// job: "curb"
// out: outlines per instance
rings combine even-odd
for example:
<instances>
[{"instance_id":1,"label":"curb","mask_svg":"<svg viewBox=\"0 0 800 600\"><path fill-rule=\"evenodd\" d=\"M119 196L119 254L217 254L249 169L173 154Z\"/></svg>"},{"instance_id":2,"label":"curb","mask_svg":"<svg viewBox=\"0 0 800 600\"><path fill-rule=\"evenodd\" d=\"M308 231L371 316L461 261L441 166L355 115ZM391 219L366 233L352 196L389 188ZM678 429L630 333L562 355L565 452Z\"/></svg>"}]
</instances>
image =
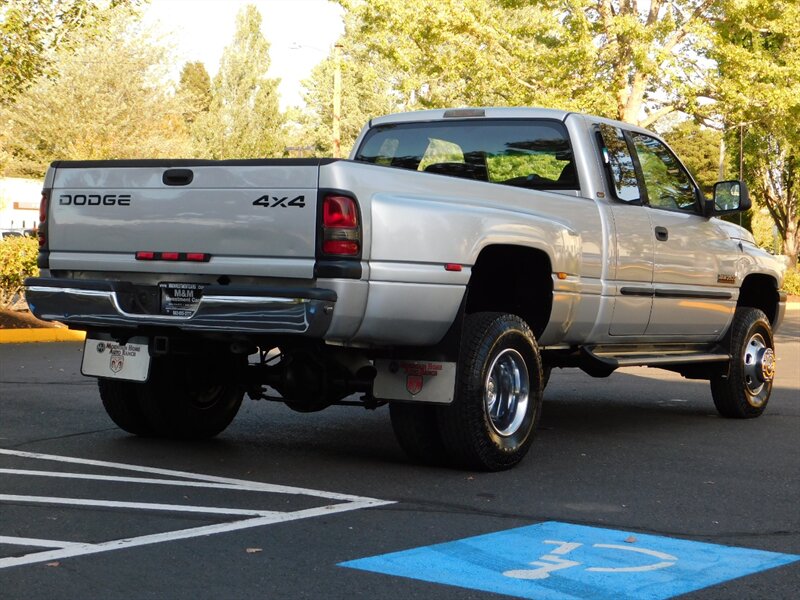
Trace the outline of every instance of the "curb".
<instances>
[{"instance_id":1,"label":"curb","mask_svg":"<svg viewBox=\"0 0 800 600\"><path fill-rule=\"evenodd\" d=\"M0 329L0 344L5 343L53 342L82 341L85 339L86 332L61 328L29 328L27 329Z\"/></svg>"}]
</instances>

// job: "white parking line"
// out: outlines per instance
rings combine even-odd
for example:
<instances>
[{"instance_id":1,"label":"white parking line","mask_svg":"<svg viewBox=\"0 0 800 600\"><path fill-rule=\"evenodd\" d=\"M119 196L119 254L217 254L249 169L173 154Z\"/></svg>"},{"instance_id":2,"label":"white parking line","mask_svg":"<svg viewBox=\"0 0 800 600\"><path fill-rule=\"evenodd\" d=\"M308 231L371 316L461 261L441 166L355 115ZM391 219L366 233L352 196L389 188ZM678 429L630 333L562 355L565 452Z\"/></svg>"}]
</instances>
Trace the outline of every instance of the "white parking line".
<instances>
[{"instance_id":1,"label":"white parking line","mask_svg":"<svg viewBox=\"0 0 800 600\"><path fill-rule=\"evenodd\" d=\"M185 487L198 487L208 489L222 489L244 491L250 491L250 488L244 487L240 484L218 484L206 482L199 482L171 479L163 479L113 476L68 472L25 470L10 469L0 468L0 474L43 477L60 478L97 481L161 485ZM259 489L251 491L263 491Z\"/></svg>"},{"instance_id":2,"label":"white parking line","mask_svg":"<svg viewBox=\"0 0 800 600\"><path fill-rule=\"evenodd\" d=\"M4 449L0 449L0 454L13 456L51 461L102 467L122 470L185 478L197 481L233 484L247 490L287 494L297 494L334 500L353 501L364 500L361 497L309 489L263 483L194 473L113 462L77 458Z\"/></svg>"},{"instance_id":3,"label":"white parking line","mask_svg":"<svg viewBox=\"0 0 800 600\"><path fill-rule=\"evenodd\" d=\"M59 497L0 494L0 502L47 504L67 506L81 506L148 511L167 511L179 513L199 513L246 517L235 521L97 543L87 543L6 536L0 536L0 543L52 549L16 557L0 558L0 569L96 553L216 534L325 515L385 505L394 502L371 498L293 487L128 464L0 449L0 455L130 471L176 478L172 479L103 475L91 473L74 473L26 469L0 469L0 475L40 477L167 486L176 486L306 496L328 500L336 503L307 509L287 512L221 507L117 501Z\"/></svg>"},{"instance_id":4,"label":"white parking line","mask_svg":"<svg viewBox=\"0 0 800 600\"><path fill-rule=\"evenodd\" d=\"M17 545L34 547L57 548L65 548L78 545L77 543L52 540L48 540L33 538L29 538L6 536L0 536L0 544Z\"/></svg>"},{"instance_id":5,"label":"white parking line","mask_svg":"<svg viewBox=\"0 0 800 600\"><path fill-rule=\"evenodd\" d=\"M113 501L76 498L68 498L16 495L0 494L0 501L42 504L51 504L73 506L84 506L108 508L126 508L140 510L165 511L177 512L231 515L273 517L281 513L273 511L211 507L188 505L149 503Z\"/></svg>"}]
</instances>

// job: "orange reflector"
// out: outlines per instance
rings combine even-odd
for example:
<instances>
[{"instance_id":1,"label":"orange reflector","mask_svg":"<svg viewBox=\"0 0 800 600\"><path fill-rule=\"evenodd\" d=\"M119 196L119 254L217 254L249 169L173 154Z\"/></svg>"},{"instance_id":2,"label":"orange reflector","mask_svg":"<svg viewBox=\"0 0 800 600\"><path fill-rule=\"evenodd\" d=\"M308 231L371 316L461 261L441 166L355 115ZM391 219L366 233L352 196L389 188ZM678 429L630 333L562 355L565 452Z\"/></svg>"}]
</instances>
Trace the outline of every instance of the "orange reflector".
<instances>
[{"instance_id":1,"label":"orange reflector","mask_svg":"<svg viewBox=\"0 0 800 600\"><path fill-rule=\"evenodd\" d=\"M567 273L562 272L558 272L557 275L558 279L561 280L566 280L568 276Z\"/></svg>"}]
</instances>

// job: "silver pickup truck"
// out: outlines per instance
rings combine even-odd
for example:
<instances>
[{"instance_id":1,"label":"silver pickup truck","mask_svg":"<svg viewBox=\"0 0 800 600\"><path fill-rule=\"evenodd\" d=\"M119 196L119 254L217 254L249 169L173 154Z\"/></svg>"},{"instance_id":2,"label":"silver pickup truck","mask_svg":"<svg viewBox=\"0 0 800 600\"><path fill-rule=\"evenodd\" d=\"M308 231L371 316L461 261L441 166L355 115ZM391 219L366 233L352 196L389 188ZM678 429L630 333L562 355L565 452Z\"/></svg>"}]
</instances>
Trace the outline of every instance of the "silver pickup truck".
<instances>
[{"instance_id":1,"label":"silver pickup truck","mask_svg":"<svg viewBox=\"0 0 800 600\"><path fill-rule=\"evenodd\" d=\"M528 452L541 411L543 390L552 368L576 367L602 378L621 366L642 365L673 370L689 378L710 380L712 397L720 415L739 418L757 417L767 406L776 366L773 337L785 310L782 263L756 247L750 232L714 216L747 210L751 204L742 181L719 182L707 200L687 170L657 134L620 122L556 110L487 108L425 111L375 118L363 129L349 160L157 160L54 162L46 175L41 211L39 277L27 281L27 297L34 315L88 331L81 372L99 378L100 399L113 422L134 435L193 438L217 435L233 420L244 396L278 400L303 413L343 404L374 408L388 403L397 440L412 459L489 470L509 469Z\"/></svg>"}]
</instances>

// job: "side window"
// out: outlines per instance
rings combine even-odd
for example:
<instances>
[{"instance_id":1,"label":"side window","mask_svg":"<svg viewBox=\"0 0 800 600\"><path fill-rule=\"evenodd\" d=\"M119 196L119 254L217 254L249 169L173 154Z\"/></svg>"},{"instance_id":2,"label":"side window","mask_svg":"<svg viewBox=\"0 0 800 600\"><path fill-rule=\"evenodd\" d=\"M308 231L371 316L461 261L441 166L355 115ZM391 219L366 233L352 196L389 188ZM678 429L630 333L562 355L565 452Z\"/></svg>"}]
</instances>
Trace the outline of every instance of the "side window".
<instances>
[{"instance_id":1,"label":"side window","mask_svg":"<svg viewBox=\"0 0 800 600\"><path fill-rule=\"evenodd\" d=\"M633 160L623 133L621 129L602 123L599 128L603 147L604 160L608 166L617 199L626 202L634 202L642 200Z\"/></svg>"},{"instance_id":2,"label":"side window","mask_svg":"<svg viewBox=\"0 0 800 600\"><path fill-rule=\"evenodd\" d=\"M697 199L696 189L689 175L671 152L662 142L644 134L634 133L632 138L641 167L650 207L694 212L696 207Z\"/></svg>"}]
</instances>

